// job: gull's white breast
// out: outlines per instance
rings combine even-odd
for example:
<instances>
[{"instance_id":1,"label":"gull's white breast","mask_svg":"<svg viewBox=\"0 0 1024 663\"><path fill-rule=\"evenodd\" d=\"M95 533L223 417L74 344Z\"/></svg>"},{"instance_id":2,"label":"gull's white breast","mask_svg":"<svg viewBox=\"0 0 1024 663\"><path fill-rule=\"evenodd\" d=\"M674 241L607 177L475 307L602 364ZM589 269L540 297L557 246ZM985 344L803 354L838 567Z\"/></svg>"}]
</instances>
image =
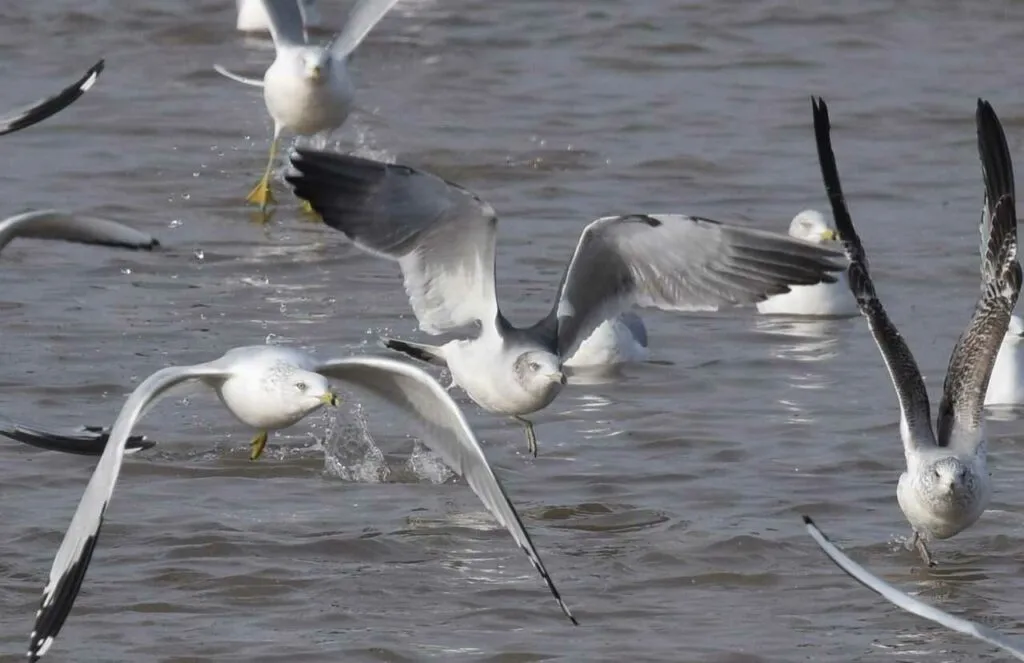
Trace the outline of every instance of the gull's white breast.
<instances>
[{"instance_id":1,"label":"gull's white breast","mask_svg":"<svg viewBox=\"0 0 1024 663\"><path fill-rule=\"evenodd\" d=\"M326 79L320 84L313 84L304 77L303 62L296 49L283 48L264 76L264 97L268 112L277 123L299 135L310 135L320 132L334 129L342 125L351 111L354 101L354 91L344 63L337 60L333 61L330 70L325 72Z\"/></svg>"}]
</instances>

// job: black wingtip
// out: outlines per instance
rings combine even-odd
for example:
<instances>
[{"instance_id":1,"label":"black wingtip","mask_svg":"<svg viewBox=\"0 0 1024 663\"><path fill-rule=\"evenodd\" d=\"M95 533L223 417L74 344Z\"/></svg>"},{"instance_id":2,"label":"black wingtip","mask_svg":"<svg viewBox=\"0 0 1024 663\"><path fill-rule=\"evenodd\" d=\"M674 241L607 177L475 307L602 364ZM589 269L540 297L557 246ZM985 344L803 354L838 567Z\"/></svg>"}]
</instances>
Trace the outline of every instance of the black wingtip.
<instances>
[{"instance_id":1,"label":"black wingtip","mask_svg":"<svg viewBox=\"0 0 1024 663\"><path fill-rule=\"evenodd\" d=\"M802 518L805 525L807 525L816 526L810 516L806 515L802 515Z\"/></svg>"}]
</instances>

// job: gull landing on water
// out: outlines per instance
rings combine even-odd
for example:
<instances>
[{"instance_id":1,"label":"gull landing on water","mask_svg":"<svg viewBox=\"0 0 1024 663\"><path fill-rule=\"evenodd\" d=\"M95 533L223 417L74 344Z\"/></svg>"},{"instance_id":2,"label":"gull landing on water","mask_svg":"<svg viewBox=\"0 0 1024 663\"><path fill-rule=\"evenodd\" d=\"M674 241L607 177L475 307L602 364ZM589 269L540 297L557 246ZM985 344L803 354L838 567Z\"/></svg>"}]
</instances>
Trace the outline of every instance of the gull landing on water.
<instances>
[{"instance_id":1,"label":"gull landing on water","mask_svg":"<svg viewBox=\"0 0 1024 663\"><path fill-rule=\"evenodd\" d=\"M835 283L822 283L806 286L793 286L788 293L772 296L757 304L757 310L762 314L796 316L855 316L858 312L856 303L850 293L846 280L845 274L841 274ZM791 223L788 233L791 237L826 246L835 246L838 238L836 231L819 211L813 210L804 210L795 216Z\"/></svg>"},{"instance_id":2,"label":"gull landing on water","mask_svg":"<svg viewBox=\"0 0 1024 663\"><path fill-rule=\"evenodd\" d=\"M477 336L434 346L384 338L386 346L423 361L447 366L454 381L483 409L517 419L525 428L529 452L536 455L536 437L527 415L547 407L560 392L565 381L563 367L598 327L638 305L676 311L715 310L723 306L752 304L769 295L786 292L791 285L806 285L833 280L829 273L842 269L832 261L838 253L775 233L726 225L709 219L669 214L640 214L600 218L585 227L565 270L550 312L531 327L517 328L502 314L495 295L495 258L498 219L492 207L468 190L421 170L340 154L298 148L292 158L293 170L285 176L299 198L307 199L326 224L342 232L361 250L399 262L409 300L421 329L432 335L478 326Z\"/></svg>"},{"instance_id":3,"label":"gull landing on water","mask_svg":"<svg viewBox=\"0 0 1024 663\"><path fill-rule=\"evenodd\" d=\"M122 465L126 439L136 424L157 401L185 383L202 383L214 390L227 410L243 424L264 432L288 427L336 398L327 378L337 379L366 392L405 415L422 441L468 484L494 518L505 527L538 572L570 622L577 623L556 588L513 505L492 470L462 412L441 386L421 369L405 362L379 357L354 357L320 360L294 349L271 346L253 346L232 349L216 360L198 365L164 368L149 376L131 393L113 425L109 444L99 461L55 557L30 638L28 657L34 663L49 650L71 611L96 546L106 507L110 502Z\"/></svg>"},{"instance_id":4,"label":"gull landing on water","mask_svg":"<svg viewBox=\"0 0 1024 663\"><path fill-rule=\"evenodd\" d=\"M34 125L44 120L69 106L86 92L93 87L104 68L104 61L100 60L87 71L80 79L57 94L41 100L0 117L0 135L9 134Z\"/></svg>"},{"instance_id":5,"label":"gull landing on water","mask_svg":"<svg viewBox=\"0 0 1024 663\"><path fill-rule=\"evenodd\" d=\"M1016 644L1002 634L982 625L957 617L925 603L895 588L863 568L839 550L806 514L803 518L808 532L825 554L842 570L863 585L902 610L939 624L953 630L973 637L988 643L1010 654L1018 660L1024 661L1024 644Z\"/></svg>"},{"instance_id":6,"label":"gull landing on water","mask_svg":"<svg viewBox=\"0 0 1024 663\"><path fill-rule=\"evenodd\" d=\"M231 79L263 88L265 104L274 124L267 165L264 174L246 198L248 202L258 205L263 213L274 201L270 188L270 180L281 133L286 129L300 135L307 136L336 129L344 123L354 106L354 89L347 69L349 57L371 30L398 0L359 0L351 10L342 31L324 46L310 44L303 22L303 15L297 0L261 0L270 22L270 30L275 45L276 57L261 81L248 79L215 65L215 70Z\"/></svg>"},{"instance_id":7,"label":"gull landing on water","mask_svg":"<svg viewBox=\"0 0 1024 663\"><path fill-rule=\"evenodd\" d=\"M933 432L928 395L921 375L911 352L879 301L869 274L866 256L846 205L831 144L828 108L823 100L813 100L814 124L820 165L840 240L849 260L848 277L851 289L882 355L897 394L900 410L900 430L907 466L898 483L897 496L901 509L914 530L910 546L915 546L927 565L935 565L926 544L932 539L948 539L972 525L986 509L993 491L987 467L983 401L996 355L1006 332L1021 286L1022 273L1017 258L1017 226L1012 165L1003 129L991 105L979 99L976 117L978 146L985 188L984 226L989 228L982 260L982 293L968 327L960 337L950 358L937 420L938 435Z\"/></svg>"}]
</instances>

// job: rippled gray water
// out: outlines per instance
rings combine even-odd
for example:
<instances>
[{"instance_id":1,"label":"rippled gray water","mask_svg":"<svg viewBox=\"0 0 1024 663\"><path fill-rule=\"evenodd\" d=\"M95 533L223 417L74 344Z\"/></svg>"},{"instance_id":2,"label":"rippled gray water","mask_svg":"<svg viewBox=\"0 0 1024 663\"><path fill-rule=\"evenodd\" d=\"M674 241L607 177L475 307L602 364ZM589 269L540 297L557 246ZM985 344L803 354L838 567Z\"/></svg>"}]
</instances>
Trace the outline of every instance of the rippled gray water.
<instances>
[{"instance_id":1,"label":"rippled gray water","mask_svg":"<svg viewBox=\"0 0 1024 663\"><path fill-rule=\"evenodd\" d=\"M874 571L948 609L1024 635L1023 447L1019 420L993 423L994 507L972 530L933 548L943 565L928 574L896 543L908 530L894 495L902 460L894 395L862 319L786 324L741 311L717 315L648 315L654 362L629 368L617 383L570 388L536 421L542 456L526 458L519 428L462 402L581 627L569 627L522 554L485 514L468 487L445 476L373 407L318 417L285 433L260 464L247 461L248 434L209 395L160 404L141 427L161 446L127 462L85 588L50 657L56 661L715 661L998 661L988 646L943 632L890 608L840 574L806 537L798 515L805 511ZM977 287L976 226L982 191L972 122L976 96L990 98L1006 126L1012 153L1024 163L1024 4L1017 2L771 2L406 0L380 24L356 56L361 111L333 140L340 148L431 169L476 190L500 211L499 294L514 320L527 321L546 311L560 272L585 221L611 213L681 211L784 231L797 210L825 205L812 137L809 95L822 94L832 105L834 140L844 184L884 298L937 396L950 350L972 310ZM231 346L274 340L327 352L370 352L379 331L419 337L394 265L358 254L330 229L299 219L291 196L264 230L241 202L262 168L270 127L258 91L223 80L209 66L216 61L257 74L273 57L268 42L235 34L231 0L0 2L0 108L55 90L103 55L108 67L96 88L65 113L1 142L3 213L56 205L111 216L160 235L166 249L151 255L25 241L6 250L0 263L3 348L0 412L48 424L111 423L127 391L162 365L209 360ZM46 572L95 462L0 444L0 660L13 660L23 651ZM345 7L322 0L324 13L338 20ZM368 451L363 416L384 461Z\"/></svg>"}]
</instances>

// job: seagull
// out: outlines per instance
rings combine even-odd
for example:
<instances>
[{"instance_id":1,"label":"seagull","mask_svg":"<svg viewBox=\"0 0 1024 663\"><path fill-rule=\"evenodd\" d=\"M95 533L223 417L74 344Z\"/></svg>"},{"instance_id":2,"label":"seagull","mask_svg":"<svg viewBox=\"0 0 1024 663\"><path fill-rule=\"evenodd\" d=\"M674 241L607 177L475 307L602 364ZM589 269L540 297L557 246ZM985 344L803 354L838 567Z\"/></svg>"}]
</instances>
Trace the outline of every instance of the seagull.
<instances>
[{"instance_id":1,"label":"seagull","mask_svg":"<svg viewBox=\"0 0 1024 663\"><path fill-rule=\"evenodd\" d=\"M575 353L562 364L564 368L584 370L606 370L623 364L646 361L649 357L647 329L641 317L632 311L628 311L608 320L603 321L583 342Z\"/></svg>"},{"instance_id":2,"label":"seagull","mask_svg":"<svg viewBox=\"0 0 1024 663\"><path fill-rule=\"evenodd\" d=\"M0 135L12 133L29 127L42 121L68 107L94 85L104 68L104 60L100 60L95 64L77 81L54 96L40 100L30 105L8 113L0 117Z\"/></svg>"},{"instance_id":3,"label":"seagull","mask_svg":"<svg viewBox=\"0 0 1024 663\"><path fill-rule=\"evenodd\" d=\"M1018 660L1024 661L1024 645L1015 645L1004 635L980 624L954 616L925 603L895 588L863 568L839 550L815 524L811 518L805 515L803 519L808 532L825 554L842 570L863 585L902 610L939 624L953 630L976 638L1007 652Z\"/></svg>"},{"instance_id":4,"label":"seagull","mask_svg":"<svg viewBox=\"0 0 1024 663\"><path fill-rule=\"evenodd\" d=\"M440 347L384 338L385 346L426 362L447 366L454 381L484 410L513 417L525 427L529 453L537 454L533 424L523 416L548 407L567 381L562 367L599 325L636 305L677 311L714 310L725 305L751 304L771 294L786 292L791 284L806 285L833 279L828 273L841 269L830 260L838 253L775 233L726 225L709 219L673 214L638 214L600 218L586 226L561 281L551 312L531 327L517 329L502 314L496 298L494 269L498 220L493 207L466 189L421 170L345 155L298 148L286 178L300 198L307 199L326 224L344 233L359 249L399 262L409 300L422 330L432 335L479 324L476 338L454 340Z\"/></svg>"},{"instance_id":5,"label":"seagull","mask_svg":"<svg viewBox=\"0 0 1024 663\"><path fill-rule=\"evenodd\" d=\"M237 12L236 29L242 32L268 32L270 28L270 20L261 0L236 0L236 8ZM300 0L299 5L304 25L307 30L321 29L325 27L321 14L315 0Z\"/></svg>"},{"instance_id":6,"label":"seagull","mask_svg":"<svg viewBox=\"0 0 1024 663\"><path fill-rule=\"evenodd\" d=\"M495 519L505 527L539 573L562 610L573 624L577 623L554 584L517 513L492 470L462 412L442 387L422 369L395 359L366 356L320 360L296 349L265 345L233 348L214 361L190 366L172 366L153 373L131 393L113 425L111 439L96 468L55 557L30 639L28 659L36 662L51 647L71 609L83 581L122 465L126 439L136 424L158 400L179 385L196 382L211 387L231 414L245 425L260 431L264 441L268 431L289 427L326 404L335 405L338 399L327 378L339 380L366 391L407 415L425 444L466 481Z\"/></svg>"},{"instance_id":7,"label":"seagull","mask_svg":"<svg viewBox=\"0 0 1024 663\"><path fill-rule=\"evenodd\" d=\"M43 210L20 214L0 221L0 251L17 237L66 241L131 249L151 250L159 245L158 240L147 234L113 221L74 214L58 210ZM0 417L0 434L30 445L50 450L87 455L97 455L103 452L107 438L107 430L95 427L83 427L77 431L57 431L19 423ZM129 439L129 450L133 452L153 446L143 435Z\"/></svg>"},{"instance_id":8,"label":"seagull","mask_svg":"<svg viewBox=\"0 0 1024 663\"><path fill-rule=\"evenodd\" d=\"M294 0L261 0L271 23L270 28L277 55L261 81L245 78L215 64L215 70L233 80L263 88L266 106L274 125L267 166L263 176L247 197L248 202L259 205L262 212L274 201L270 188L270 179L281 131L287 129L304 136L335 130L343 124L354 106L354 90L348 71L348 58L375 26L398 0L359 0L351 10L342 31L325 46L309 44L299 4Z\"/></svg>"},{"instance_id":9,"label":"seagull","mask_svg":"<svg viewBox=\"0 0 1024 663\"><path fill-rule=\"evenodd\" d=\"M830 124L827 105L820 99L812 100L819 161L840 240L850 262L847 273L850 287L886 364L900 403L900 427L907 467L899 480L897 494L899 505L914 531L907 548L916 547L927 566L935 566L926 544L933 539L948 539L972 525L986 509L993 491L987 466L983 400L997 351L1004 336L1021 287L1022 272L1017 257L1017 231L1012 164L1002 127L990 103L979 100L976 116L979 152L985 186L985 215L991 226L983 259L981 293L971 321L954 348L947 371L937 421L937 435L933 432L927 390L912 354L878 299L869 273L866 256L845 203L830 140Z\"/></svg>"},{"instance_id":10,"label":"seagull","mask_svg":"<svg viewBox=\"0 0 1024 663\"><path fill-rule=\"evenodd\" d=\"M798 316L855 316L858 312L855 300L851 296L844 275L840 275L836 283L823 283L807 286L793 286L790 292L770 297L756 305L760 314ZM819 211L808 209L797 214L791 222L788 233L790 236L817 244L832 245L838 238L835 230Z\"/></svg>"},{"instance_id":11,"label":"seagull","mask_svg":"<svg viewBox=\"0 0 1024 663\"><path fill-rule=\"evenodd\" d=\"M1011 406L1024 404L1024 359L1021 355L1024 342L1024 322L1019 315L1011 315L1008 329L1001 343L992 371L984 403L985 406Z\"/></svg>"}]
</instances>

